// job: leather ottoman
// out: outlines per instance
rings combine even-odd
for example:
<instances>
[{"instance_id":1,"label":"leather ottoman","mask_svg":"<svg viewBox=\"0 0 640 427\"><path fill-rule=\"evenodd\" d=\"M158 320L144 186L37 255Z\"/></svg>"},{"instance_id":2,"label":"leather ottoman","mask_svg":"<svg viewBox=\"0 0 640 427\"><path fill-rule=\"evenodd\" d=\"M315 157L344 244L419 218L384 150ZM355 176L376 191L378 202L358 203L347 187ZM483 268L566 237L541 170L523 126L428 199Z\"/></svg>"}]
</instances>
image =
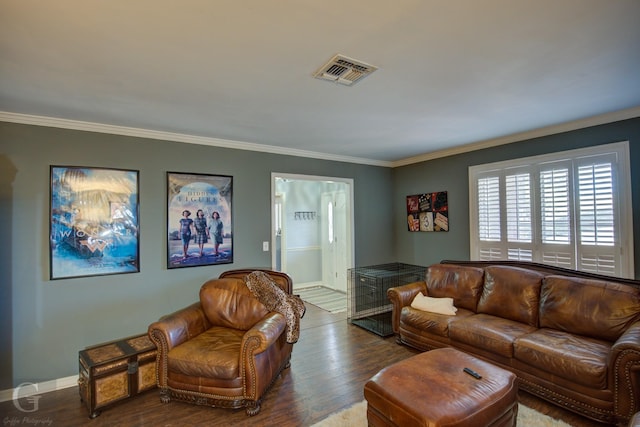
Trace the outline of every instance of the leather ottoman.
<instances>
[{"instance_id":1,"label":"leather ottoman","mask_svg":"<svg viewBox=\"0 0 640 427\"><path fill-rule=\"evenodd\" d=\"M365 384L364 396L367 401L367 417L369 426L427 426L431 427L444 426L450 427L459 426L515 426L518 411L517 396L518 389L515 374L495 366L453 348L441 348L420 354L382 369ZM479 379L465 372L463 368L468 368L481 376Z\"/></svg>"}]
</instances>

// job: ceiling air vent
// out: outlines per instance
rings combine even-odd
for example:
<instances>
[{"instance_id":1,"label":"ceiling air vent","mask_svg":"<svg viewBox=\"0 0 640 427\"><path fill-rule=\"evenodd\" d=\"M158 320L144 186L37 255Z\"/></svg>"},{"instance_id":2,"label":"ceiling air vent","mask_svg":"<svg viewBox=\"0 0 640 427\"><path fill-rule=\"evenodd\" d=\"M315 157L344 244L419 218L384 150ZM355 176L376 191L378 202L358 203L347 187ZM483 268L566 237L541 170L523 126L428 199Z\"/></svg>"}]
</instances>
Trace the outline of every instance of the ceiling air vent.
<instances>
[{"instance_id":1,"label":"ceiling air vent","mask_svg":"<svg viewBox=\"0 0 640 427\"><path fill-rule=\"evenodd\" d=\"M314 75L315 78L331 81L342 85L351 86L365 77L377 69L375 66L338 54L332 58L329 62L322 66Z\"/></svg>"}]
</instances>

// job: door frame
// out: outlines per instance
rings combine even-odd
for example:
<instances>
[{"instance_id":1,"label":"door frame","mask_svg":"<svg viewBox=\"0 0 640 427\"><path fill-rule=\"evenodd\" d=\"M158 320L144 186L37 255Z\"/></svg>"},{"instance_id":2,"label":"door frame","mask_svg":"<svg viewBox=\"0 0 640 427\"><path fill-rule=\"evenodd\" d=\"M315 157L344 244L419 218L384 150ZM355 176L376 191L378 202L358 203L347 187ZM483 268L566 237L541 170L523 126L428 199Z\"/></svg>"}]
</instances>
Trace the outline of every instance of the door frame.
<instances>
[{"instance_id":1,"label":"door frame","mask_svg":"<svg viewBox=\"0 0 640 427\"><path fill-rule=\"evenodd\" d=\"M355 264L355 241L354 200L354 180L350 178L335 177L271 172L271 249L272 247L271 260L272 268L276 268L276 228L274 211L276 198L276 179L279 178L292 180L326 182L336 182L346 184L347 190L347 198L349 202L349 208L346 213L347 217L348 229L345 237L348 241L346 246L348 251L346 264L348 268L353 268ZM281 246L286 252L286 242L282 241ZM283 228L286 227L286 221L283 217L282 222ZM285 256L281 255L281 261L285 259ZM283 238L286 231L287 230L283 230ZM285 263L281 264L286 267Z\"/></svg>"}]
</instances>

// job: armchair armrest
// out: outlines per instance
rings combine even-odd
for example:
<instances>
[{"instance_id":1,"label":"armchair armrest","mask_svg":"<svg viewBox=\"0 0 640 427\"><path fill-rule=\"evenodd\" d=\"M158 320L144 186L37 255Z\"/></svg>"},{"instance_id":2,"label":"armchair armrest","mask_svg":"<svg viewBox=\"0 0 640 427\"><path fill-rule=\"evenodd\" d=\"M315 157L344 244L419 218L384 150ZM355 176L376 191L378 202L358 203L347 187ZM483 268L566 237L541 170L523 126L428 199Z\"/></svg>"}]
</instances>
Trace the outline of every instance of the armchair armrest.
<instances>
[{"instance_id":1,"label":"armchair armrest","mask_svg":"<svg viewBox=\"0 0 640 427\"><path fill-rule=\"evenodd\" d=\"M613 378L610 378L614 385L614 406L615 412L621 422L626 424L635 412L639 411L640 381L640 322L636 322L624 332L614 344L611 349L609 361L609 369Z\"/></svg>"},{"instance_id":2,"label":"armchair armrest","mask_svg":"<svg viewBox=\"0 0 640 427\"><path fill-rule=\"evenodd\" d=\"M420 281L407 284L397 287L389 288L387 291L387 295L392 304L392 324L394 333L398 334L400 321L400 314L404 306L410 306L412 301L417 294L420 292L427 296L426 282Z\"/></svg>"},{"instance_id":3,"label":"armchair armrest","mask_svg":"<svg viewBox=\"0 0 640 427\"><path fill-rule=\"evenodd\" d=\"M159 387L166 387L167 376L168 352L174 347L203 332L208 329L210 325L199 303L195 303L164 317L148 326L148 334L151 341L157 346L157 382Z\"/></svg>"},{"instance_id":4,"label":"armchair armrest","mask_svg":"<svg viewBox=\"0 0 640 427\"><path fill-rule=\"evenodd\" d=\"M268 349L285 331L286 323L283 315L276 312L272 312L246 332L243 338L241 347L243 355L252 356L256 354L261 353Z\"/></svg>"},{"instance_id":5,"label":"armchair armrest","mask_svg":"<svg viewBox=\"0 0 640 427\"><path fill-rule=\"evenodd\" d=\"M244 398L253 400L262 395L270 385L277 372L281 370L283 365L289 363L290 352L292 344L286 343L285 336L286 320L282 314L275 312L271 312L244 334L241 346L240 376L243 378Z\"/></svg>"},{"instance_id":6,"label":"armchair armrest","mask_svg":"<svg viewBox=\"0 0 640 427\"><path fill-rule=\"evenodd\" d=\"M151 340L155 342L159 351L164 350L169 351L174 347L203 332L208 329L210 325L199 303L195 303L189 306L163 317L149 326L148 331ZM163 344L163 348L158 344Z\"/></svg>"}]
</instances>

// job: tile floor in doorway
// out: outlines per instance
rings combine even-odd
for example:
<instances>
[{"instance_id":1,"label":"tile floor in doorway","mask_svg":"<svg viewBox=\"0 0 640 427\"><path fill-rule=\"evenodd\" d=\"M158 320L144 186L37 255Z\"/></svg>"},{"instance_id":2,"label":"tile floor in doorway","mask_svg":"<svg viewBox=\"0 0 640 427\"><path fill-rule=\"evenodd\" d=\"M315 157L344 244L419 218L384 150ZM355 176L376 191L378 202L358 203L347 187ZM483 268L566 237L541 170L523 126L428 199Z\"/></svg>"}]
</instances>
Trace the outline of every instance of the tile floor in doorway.
<instances>
[{"instance_id":1,"label":"tile floor in doorway","mask_svg":"<svg viewBox=\"0 0 640 427\"><path fill-rule=\"evenodd\" d=\"M347 308L347 300L346 293L338 291L322 286L313 286L294 290L295 294L299 295L302 300L307 303L312 304L324 310L334 313L344 312Z\"/></svg>"}]
</instances>

